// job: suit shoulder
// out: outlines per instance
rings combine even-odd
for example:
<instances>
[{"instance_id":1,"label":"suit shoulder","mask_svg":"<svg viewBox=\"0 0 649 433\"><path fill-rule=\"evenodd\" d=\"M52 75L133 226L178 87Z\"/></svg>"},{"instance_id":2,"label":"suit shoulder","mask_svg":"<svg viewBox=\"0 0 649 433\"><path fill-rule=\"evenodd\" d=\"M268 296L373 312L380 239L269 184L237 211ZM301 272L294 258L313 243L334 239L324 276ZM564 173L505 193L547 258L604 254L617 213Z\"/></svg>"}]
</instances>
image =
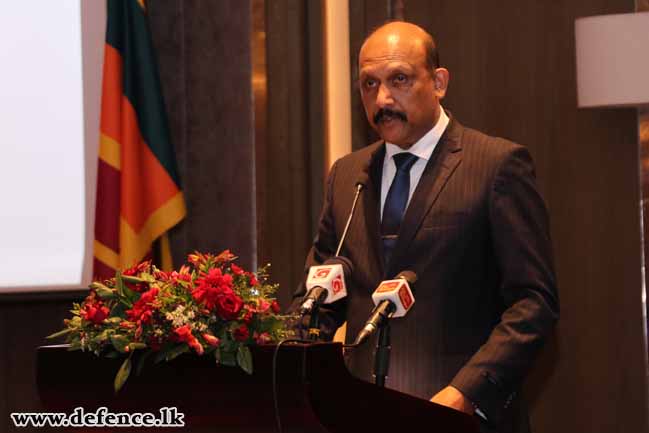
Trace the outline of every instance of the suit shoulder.
<instances>
[{"instance_id":1,"label":"suit shoulder","mask_svg":"<svg viewBox=\"0 0 649 433\"><path fill-rule=\"evenodd\" d=\"M375 152L379 150L384 141L380 140L369 145L341 157L335 161L335 165L341 168L348 169L355 167L361 167L366 164L371 159Z\"/></svg>"},{"instance_id":2,"label":"suit shoulder","mask_svg":"<svg viewBox=\"0 0 649 433\"><path fill-rule=\"evenodd\" d=\"M526 146L501 137L490 136L480 131L470 128L464 127L462 136L461 145L464 151L469 154L476 154L482 159L486 158L497 164L509 158L513 155L519 154L524 154L529 155L529 151Z\"/></svg>"}]
</instances>

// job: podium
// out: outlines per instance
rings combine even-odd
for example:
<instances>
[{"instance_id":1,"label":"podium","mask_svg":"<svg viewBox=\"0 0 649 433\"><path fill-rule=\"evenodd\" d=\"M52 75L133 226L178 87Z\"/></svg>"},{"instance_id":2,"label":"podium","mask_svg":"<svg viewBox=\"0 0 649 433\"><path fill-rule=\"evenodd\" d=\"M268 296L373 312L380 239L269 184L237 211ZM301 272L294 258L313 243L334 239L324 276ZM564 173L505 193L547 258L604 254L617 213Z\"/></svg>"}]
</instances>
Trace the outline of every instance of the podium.
<instances>
[{"instance_id":1,"label":"podium","mask_svg":"<svg viewBox=\"0 0 649 433\"><path fill-rule=\"evenodd\" d=\"M286 344L279 348L276 360L276 400L272 387L274 345L253 346L253 374L249 375L239 368L217 365L212 356L182 355L172 361L154 364L149 361L138 376L134 369L124 387L115 395L112 382L123 360L102 358L89 353L68 350L64 345L39 347L37 351L37 384L42 403L48 412L72 413L75 408L82 407L87 414L105 406L112 413L158 413L162 407L176 407L184 416L185 427L157 429L161 431L249 433L278 432L278 418L284 433L379 432L423 431L445 433L478 433L477 419L457 411L389 389L381 388L353 377L345 368L341 343L316 343L312 344ZM86 431L126 431L122 428L106 428L88 427ZM156 428L136 428L137 431L156 431ZM77 427L72 431L84 431Z\"/></svg>"}]
</instances>

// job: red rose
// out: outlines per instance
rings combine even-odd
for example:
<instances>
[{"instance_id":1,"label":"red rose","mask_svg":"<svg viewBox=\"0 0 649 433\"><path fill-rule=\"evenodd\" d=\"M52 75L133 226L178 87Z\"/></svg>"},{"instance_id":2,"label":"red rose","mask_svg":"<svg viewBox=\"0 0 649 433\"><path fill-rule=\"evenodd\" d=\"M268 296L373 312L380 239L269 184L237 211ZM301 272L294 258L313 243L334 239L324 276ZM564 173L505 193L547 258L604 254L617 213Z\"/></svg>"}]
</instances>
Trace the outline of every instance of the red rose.
<instances>
[{"instance_id":1,"label":"red rose","mask_svg":"<svg viewBox=\"0 0 649 433\"><path fill-rule=\"evenodd\" d=\"M276 314L279 314L280 310L280 307L277 301L275 300L273 300L272 304L271 302L271 307L272 311Z\"/></svg>"},{"instance_id":2,"label":"red rose","mask_svg":"<svg viewBox=\"0 0 649 433\"><path fill-rule=\"evenodd\" d=\"M237 295L232 291L228 291L230 292L220 294L217 298L215 304L217 313L222 319L227 320L235 320L238 316L243 306L243 300Z\"/></svg>"},{"instance_id":3,"label":"red rose","mask_svg":"<svg viewBox=\"0 0 649 433\"><path fill-rule=\"evenodd\" d=\"M192 292L192 295L197 302L201 303L211 311L215 306L218 298L225 293L232 292L232 276L228 274L223 274L220 268L210 269L208 274L202 273L200 278L196 278L196 286Z\"/></svg>"},{"instance_id":4,"label":"red rose","mask_svg":"<svg viewBox=\"0 0 649 433\"><path fill-rule=\"evenodd\" d=\"M249 338L250 334L248 327L244 324L242 324L239 328L235 329L232 333L235 340L243 342Z\"/></svg>"},{"instance_id":5,"label":"red rose","mask_svg":"<svg viewBox=\"0 0 649 433\"><path fill-rule=\"evenodd\" d=\"M259 285L259 282L254 274L250 273L249 274L249 283L251 286L255 286Z\"/></svg>"},{"instance_id":6,"label":"red rose","mask_svg":"<svg viewBox=\"0 0 649 433\"><path fill-rule=\"evenodd\" d=\"M82 318L95 324L101 324L108 316L110 312L109 308L103 305L103 301L91 301L82 308L80 312Z\"/></svg>"}]
</instances>

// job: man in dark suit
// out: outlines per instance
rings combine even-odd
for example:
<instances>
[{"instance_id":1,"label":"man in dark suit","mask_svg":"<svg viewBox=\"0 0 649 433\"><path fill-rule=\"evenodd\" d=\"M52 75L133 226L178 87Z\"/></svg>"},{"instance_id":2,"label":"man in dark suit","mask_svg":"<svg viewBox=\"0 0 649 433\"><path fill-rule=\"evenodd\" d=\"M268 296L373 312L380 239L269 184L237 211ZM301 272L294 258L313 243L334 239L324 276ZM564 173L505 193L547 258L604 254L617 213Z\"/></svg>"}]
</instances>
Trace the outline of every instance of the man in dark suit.
<instances>
[{"instance_id":1,"label":"man in dark suit","mask_svg":"<svg viewBox=\"0 0 649 433\"><path fill-rule=\"evenodd\" d=\"M370 296L379 283L407 269L419 275L413 287L416 303L405 317L391 321L392 356L387 386L471 414L477 413L485 423L502 431L529 431L526 414L519 397L520 386L542 344L558 318L558 302L546 208L536 188L533 164L525 147L464 127L440 106L449 82L449 72L438 65L435 42L423 29L409 23L393 22L379 28L367 38L359 54L359 85L368 120L383 140L338 160L331 169L317 235L305 266L317 265L334 255L352 204L357 181L366 184L341 253L355 265L346 298L323 308L322 326L329 336L346 320L348 341L355 339L373 306ZM348 361L351 372L360 377L371 381L373 342L354 351ZM295 294L304 295L304 287Z\"/></svg>"}]
</instances>

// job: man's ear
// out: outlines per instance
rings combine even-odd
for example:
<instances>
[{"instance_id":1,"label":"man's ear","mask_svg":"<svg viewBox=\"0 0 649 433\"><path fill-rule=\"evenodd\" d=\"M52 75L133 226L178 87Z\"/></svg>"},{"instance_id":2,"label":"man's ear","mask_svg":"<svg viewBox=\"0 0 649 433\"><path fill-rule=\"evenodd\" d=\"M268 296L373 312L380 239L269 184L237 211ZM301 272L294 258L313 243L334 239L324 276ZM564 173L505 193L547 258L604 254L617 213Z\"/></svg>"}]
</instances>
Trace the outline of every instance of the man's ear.
<instances>
[{"instance_id":1,"label":"man's ear","mask_svg":"<svg viewBox=\"0 0 649 433\"><path fill-rule=\"evenodd\" d=\"M441 100L445 95L448 87L449 81L449 71L445 68L436 68L433 74L435 96Z\"/></svg>"}]
</instances>

